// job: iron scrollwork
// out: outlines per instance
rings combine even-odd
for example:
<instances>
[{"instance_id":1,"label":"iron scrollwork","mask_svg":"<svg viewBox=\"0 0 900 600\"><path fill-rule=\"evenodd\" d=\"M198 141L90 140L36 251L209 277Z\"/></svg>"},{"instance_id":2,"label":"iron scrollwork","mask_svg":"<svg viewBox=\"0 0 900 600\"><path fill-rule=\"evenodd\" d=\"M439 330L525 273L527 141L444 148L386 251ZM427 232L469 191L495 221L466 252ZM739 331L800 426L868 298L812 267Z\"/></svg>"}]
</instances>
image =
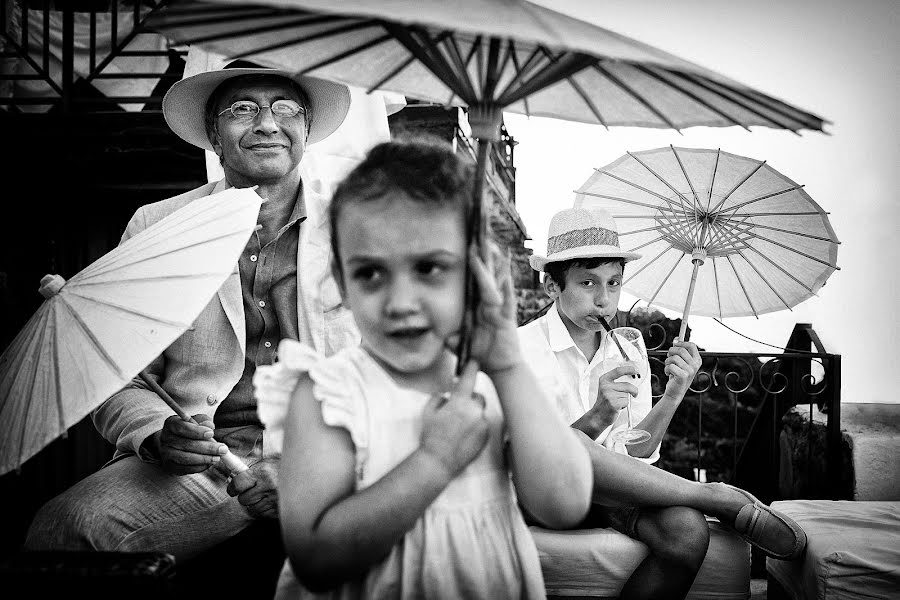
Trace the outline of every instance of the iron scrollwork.
<instances>
[{"instance_id":1,"label":"iron scrollwork","mask_svg":"<svg viewBox=\"0 0 900 600\"><path fill-rule=\"evenodd\" d=\"M791 380L784 372L789 361L809 360L819 365L820 374L806 373L799 375L799 392L812 397L821 395L827 388L827 367L822 358L812 355L808 357L795 355L783 356L776 354L737 354L700 352L705 359L688 390L696 394L708 392L714 387L724 386L731 394L742 394L751 388L755 382L767 394L778 395L790 390ZM669 347L667 330L657 322L641 327L651 366L651 382L654 390L661 390L653 395L654 400L661 398L663 393L665 350ZM755 368L750 358L756 358L761 364Z\"/></svg>"}]
</instances>

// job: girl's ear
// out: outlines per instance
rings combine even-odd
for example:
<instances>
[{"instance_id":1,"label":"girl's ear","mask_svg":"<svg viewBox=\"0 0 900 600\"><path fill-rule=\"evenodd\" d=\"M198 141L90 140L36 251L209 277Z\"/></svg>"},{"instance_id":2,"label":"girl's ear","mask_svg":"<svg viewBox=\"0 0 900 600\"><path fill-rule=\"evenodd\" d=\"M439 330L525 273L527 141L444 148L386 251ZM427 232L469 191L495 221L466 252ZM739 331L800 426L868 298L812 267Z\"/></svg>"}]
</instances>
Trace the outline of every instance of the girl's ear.
<instances>
[{"instance_id":1,"label":"girl's ear","mask_svg":"<svg viewBox=\"0 0 900 600\"><path fill-rule=\"evenodd\" d=\"M556 300L561 293L559 286L555 281L548 273L544 273L543 279L542 281L544 290L551 299Z\"/></svg>"}]
</instances>

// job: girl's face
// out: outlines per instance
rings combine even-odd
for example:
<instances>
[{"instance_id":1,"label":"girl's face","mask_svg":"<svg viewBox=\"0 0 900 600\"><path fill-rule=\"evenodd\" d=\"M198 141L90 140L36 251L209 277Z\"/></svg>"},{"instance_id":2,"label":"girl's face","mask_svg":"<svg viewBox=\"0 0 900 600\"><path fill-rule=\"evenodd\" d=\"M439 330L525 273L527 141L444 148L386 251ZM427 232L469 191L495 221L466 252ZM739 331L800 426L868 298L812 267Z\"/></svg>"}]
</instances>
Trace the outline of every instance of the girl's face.
<instances>
[{"instance_id":1,"label":"girl's face","mask_svg":"<svg viewBox=\"0 0 900 600\"><path fill-rule=\"evenodd\" d=\"M412 201L400 192L393 192L378 200L346 205L339 214L337 224L340 261L343 273L342 292L360 330L364 347L394 376L406 381L431 381L449 356L444 340L460 328L463 314L466 250L463 213L457 206L443 207Z\"/></svg>"}]
</instances>

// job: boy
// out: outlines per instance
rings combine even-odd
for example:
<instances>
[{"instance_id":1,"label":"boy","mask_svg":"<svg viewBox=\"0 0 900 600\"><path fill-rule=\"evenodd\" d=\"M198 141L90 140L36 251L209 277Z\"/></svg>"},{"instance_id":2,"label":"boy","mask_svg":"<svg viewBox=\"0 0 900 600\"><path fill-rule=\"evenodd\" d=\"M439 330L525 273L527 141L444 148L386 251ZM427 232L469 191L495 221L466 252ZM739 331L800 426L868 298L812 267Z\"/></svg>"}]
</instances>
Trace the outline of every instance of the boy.
<instances>
[{"instance_id":1,"label":"boy","mask_svg":"<svg viewBox=\"0 0 900 600\"><path fill-rule=\"evenodd\" d=\"M518 329L523 353L547 394L570 425L607 449L651 463L658 460L660 441L702 362L695 344L676 340L665 362L665 372L669 377L663 397L652 407L650 377L635 380L636 369L632 364L608 369L599 350L606 334L600 319L612 320L616 315L625 265L641 255L620 249L615 222L607 212L599 209L572 208L558 212L550 221L547 257L533 255L529 260L533 269L544 272L543 286L554 303L544 316ZM595 495L595 503L583 527L611 527L646 544L651 552L630 577L622 591L622 598L681 597L687 594L704 559L710 537L703 512L684 506L645 508L604 506ZM633 425L652 434L646 442L629 445L612 441L612 432L628 427L626 405L630 397ZM595 469L595 480L604 476ZM607 504L620 503L606 497Z\"/></svg>"}]
</instances>

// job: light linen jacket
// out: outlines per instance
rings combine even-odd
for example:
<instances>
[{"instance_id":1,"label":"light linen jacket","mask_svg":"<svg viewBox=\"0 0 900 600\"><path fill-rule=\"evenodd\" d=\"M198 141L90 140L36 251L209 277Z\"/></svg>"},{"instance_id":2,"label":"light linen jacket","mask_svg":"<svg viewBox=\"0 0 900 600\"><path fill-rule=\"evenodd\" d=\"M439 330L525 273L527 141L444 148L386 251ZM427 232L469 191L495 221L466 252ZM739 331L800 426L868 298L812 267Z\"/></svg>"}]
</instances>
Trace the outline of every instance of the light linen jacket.
<instances>
[{"instance_id":1,"label":"light linen jacket","mask_svg":"<svg viewBox=\"0 0 900 600\"><path fill-rule=\"evenodd\" d=\"M145 369L190 415L201 414L212 416L240 379L245 363L246 332L240 278L236 262L234 271L194 322L192 326ZM320 352L329 355L346 346L358 344L360 338L350 311L342 305L338 289L330 270L331 253L329 224L327 214L327 198L314 184L303 186L307 217L300 225L298 249L297 301L300 341L310 345ZM92 413L93 422L101 435L116 446L116 458L127 453L140 455L139 448L146 438L162 428L164 420L174 413L142 380L136 378L122 390L113 395ZM223 178L177 196L139 208L129 222L122 237L122 242L194 200L231 188Z\"/></svg>"}]
</instances>

